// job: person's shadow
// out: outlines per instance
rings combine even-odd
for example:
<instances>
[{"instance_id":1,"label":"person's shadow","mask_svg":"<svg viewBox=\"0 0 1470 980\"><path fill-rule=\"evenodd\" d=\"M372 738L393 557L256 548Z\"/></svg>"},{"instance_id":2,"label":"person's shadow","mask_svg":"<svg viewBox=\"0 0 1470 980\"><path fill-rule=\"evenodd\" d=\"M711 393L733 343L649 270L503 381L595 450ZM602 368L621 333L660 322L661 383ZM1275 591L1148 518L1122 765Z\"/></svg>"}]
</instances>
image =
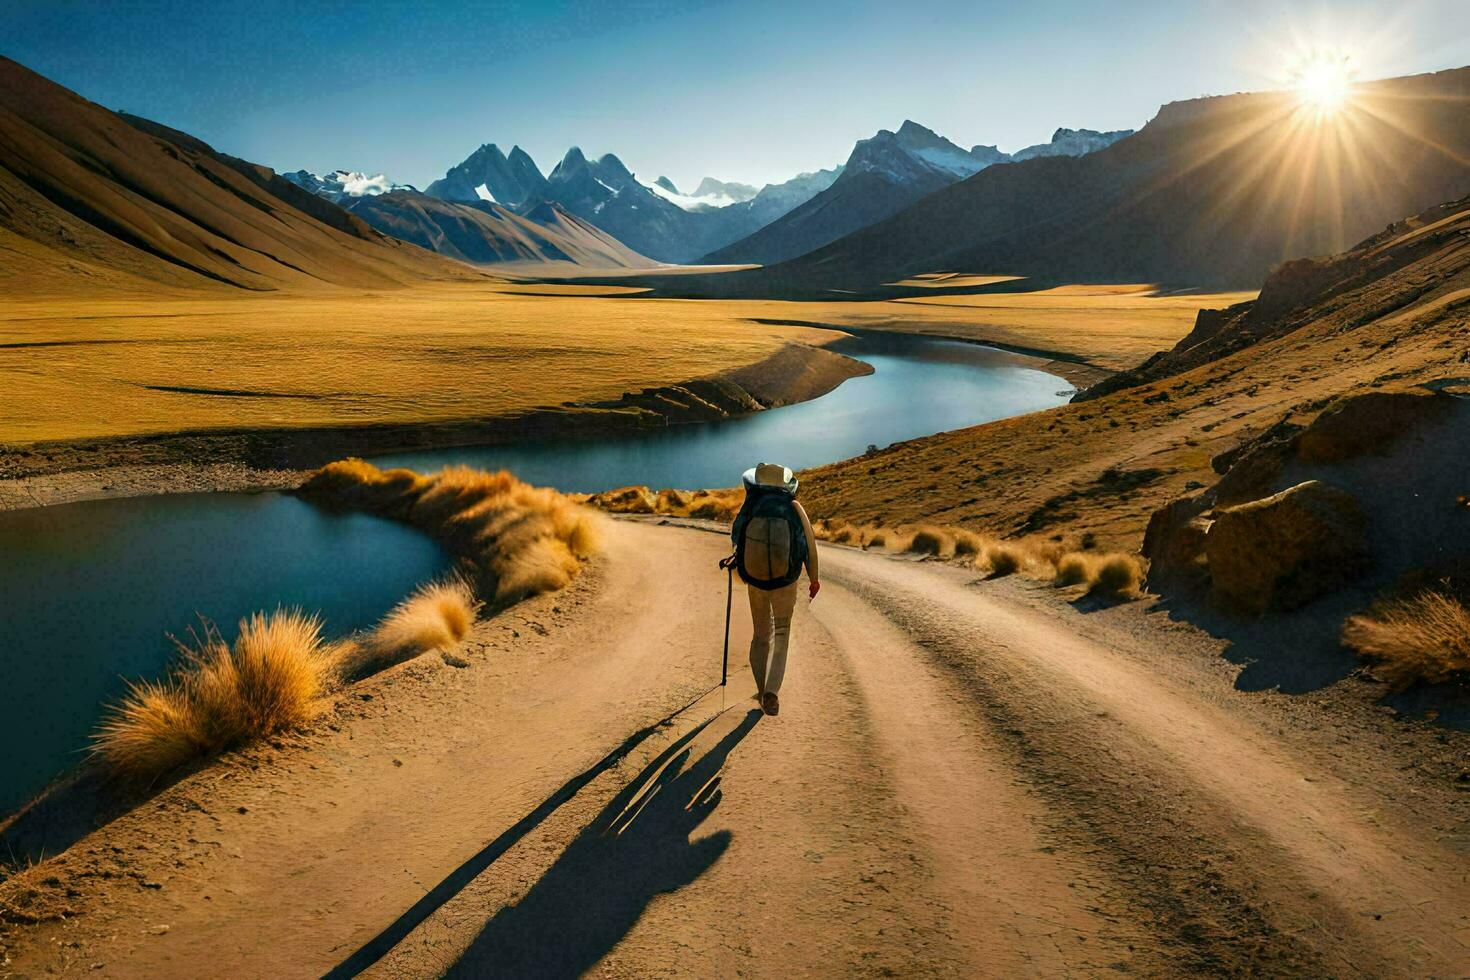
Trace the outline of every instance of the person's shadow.
<instances>
[{"instance_id":1,"label":"person's shadow","mask_svg":"<svg viewBox=\"0 0 1470 980\"><path fill-rule=\"evenodd\" d=\"M713 865L729 845L731 834L724 830L691 841L690 837L721 801L720 772L731 751L754 728L762 713L754 708L707 752L693 761L692 741L717 720L706 722L673 743L603 809L595 820L585 827L521 901L496 913L447 975L451 977L578 977L590 969L628 933L655 895L674 891L692 882Z\"/></svg>"}]
</instances>

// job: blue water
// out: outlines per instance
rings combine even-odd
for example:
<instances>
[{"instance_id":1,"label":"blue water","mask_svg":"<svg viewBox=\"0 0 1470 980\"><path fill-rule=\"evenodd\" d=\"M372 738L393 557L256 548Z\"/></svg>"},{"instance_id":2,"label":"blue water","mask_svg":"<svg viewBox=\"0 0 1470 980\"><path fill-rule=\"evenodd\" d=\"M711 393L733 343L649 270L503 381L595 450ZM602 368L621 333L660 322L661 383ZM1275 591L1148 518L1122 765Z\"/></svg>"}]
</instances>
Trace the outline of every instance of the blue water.
<instances>
[{"instance_id":1,"label":"blue water","mask_svg":"<svg viewBox=\"0 0 1470 980\"><path fill-rule=\"evenodd\" d=\"M369 625L420 583L448 569L450 559L434 542L408 527L360 514L330 514L284 494L178 494L95 501L0 514L0 739L0 815L23 802L80 759L104 703L123 693L123 678L159 677L173 652L165 634L181 635L202 615L217 623L229 640L239 619L255 611L295 605L322 613L329 638Z\"/></svg>"},{"instance_id":2,"label":"blue water","mask_svg":"<svg viewBox=\"0 0 1470 980\"><path fill-rule=\"evenodd\" d=\"M158 677L173 653L166 634L182 635L202 615L217 623L231 640L237 620L254 611L294 605L323 613L329 637L369 625L413 588L448 568L449 560L435 544L407 527L359 514L331 514L281 494L219 493L104 500L0 514L0 716L0 815L22 802L79 759L105 703L124 691L124 678ZM835 348L872 364L875 374L849 380L821 399L717 423L677 426L609 440L556 440L506 447L445 449L382 457L377 463L429 470L451 463L509 469L529 482L585 493L632 484L688 488L731 486L755 462L774 461L799 469L858 455L868 448L1058 405L1070 394L1065 381L1024 366L1019 358L977 345L924 338L871 336L844 342Z\"/></svg>"},{"instance_id":3,"label":"blue water","mask_svg":"<svg viewBox=\"0 0 1470 980\"><path fill-rule=\"evenodd\" d=\"M975 344L919 337L870 335L844 342L832 348L872 364L873 375L851 379L823 398L734 419L699 425L678 425L610 440L553 440L510 446L437 449L387 455L373 461L382 466L404 466L426 472L454 462L490 469L506 468L528 482L572 492L594 492L632 484L689 489L738 485L742 471L760 461L777 462L797 470L859 455L870 445L884 447L892 443L1060 405L1073 393L1065 380L1027 367L1016 356Z\"/></svg>"}]
</instances>

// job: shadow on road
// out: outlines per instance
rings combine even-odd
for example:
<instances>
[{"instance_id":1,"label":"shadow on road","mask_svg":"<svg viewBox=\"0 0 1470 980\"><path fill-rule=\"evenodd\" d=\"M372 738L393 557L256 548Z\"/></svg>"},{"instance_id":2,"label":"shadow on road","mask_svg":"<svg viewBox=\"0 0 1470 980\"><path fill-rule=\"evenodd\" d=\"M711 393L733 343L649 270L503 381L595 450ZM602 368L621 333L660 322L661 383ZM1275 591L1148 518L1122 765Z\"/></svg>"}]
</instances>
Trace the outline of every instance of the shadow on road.
<instances>
[{"instance_id":1,"label":"shadow on road","mask_svg":"<svg viewBox=\"0 0 1470 980\"><path fill-rule=\"evenodd\" d=\"M709 750L696 758L693 744L697 736L715 721L705 723L671 745L605 807L516 905L504 908L492 917L448 977L578 977L591 968L628 933L655 895L676 891L701 876L729 846L730 834L724 830L691 841L690 837L721 801L720 772L730 753L755 726L762 714L753 708Z\"/></svg>"},{"instance_id":2,"label":"shadow on road","mask_svg":"<svg viewBox=\"0 0 1470 980\"><path fill-rule=\"evenodd\" d=\"M376 962L497 860L501 856L600 775L618 764L654 733L672 724L676 718L718 688L712 688L661 719L633 733L604 757L566 782L540 804L448 875L390 925L326 974L323 980L342 980L356 976ZM684 744L707 725L708 720L675 744Z\"/></svg>"}]
</instances>

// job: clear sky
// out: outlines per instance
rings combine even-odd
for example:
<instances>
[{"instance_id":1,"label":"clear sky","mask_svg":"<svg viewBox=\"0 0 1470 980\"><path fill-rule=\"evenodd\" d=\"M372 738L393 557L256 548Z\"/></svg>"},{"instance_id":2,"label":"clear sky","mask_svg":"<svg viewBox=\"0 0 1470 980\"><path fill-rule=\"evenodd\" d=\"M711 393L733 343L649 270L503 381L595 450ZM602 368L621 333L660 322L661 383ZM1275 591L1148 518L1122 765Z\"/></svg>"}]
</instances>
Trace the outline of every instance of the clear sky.
<instances>
[{"instance_id":1,"label":"clear sky","mask_svg":"<svg viewBox=\"0 0 1470 980\"><path fill-rule=\"evenodd\" d=\"M1055 127L1138 128L1166 101L1283 85L1291 62L1312 45L1346 49L1365 79L1470 65L1470 0L1176 0L1146 3L1129 0L963 0L664 2L277 2L0 0L0 52L100 102L183 129L230 153L284 170L368 169L422 187L483 143L521 144L547 172L573 143L591 155L615 151L645 182L665 173L686 190L707 174L759 184L842 162L856 140L911 118L967 147L980 142L1011 150L1048 139Z\"/></svg>"}]
</instances>

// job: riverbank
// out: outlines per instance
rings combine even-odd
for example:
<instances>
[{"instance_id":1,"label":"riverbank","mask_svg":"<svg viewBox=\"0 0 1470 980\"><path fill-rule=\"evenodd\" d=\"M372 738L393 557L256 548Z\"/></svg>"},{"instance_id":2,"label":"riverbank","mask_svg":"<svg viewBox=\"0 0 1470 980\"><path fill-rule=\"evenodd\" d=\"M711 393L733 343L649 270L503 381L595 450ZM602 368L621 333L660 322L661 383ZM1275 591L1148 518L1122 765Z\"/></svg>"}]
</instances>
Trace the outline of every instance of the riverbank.
<instances>
[{"instance_id":1,"label":"riverbank","mask_svg":"<svg viewBox=\"0 0 1470 980\"><path fill-rule=\"evenodd\" d=\"M816 346L789 342L757 362L725 371L720 375L626 393L618 399L534 409L522 413L468 420L359 427L194 432L56 442L0 449L0 511L94 499L164 493L277 489L297 485L307 471L338 458L460 446L492 446L554 438L591 439L730 418L820 398L851 378L871 374L872 368L861 361Z\"/></svg>"}]
</instances>

